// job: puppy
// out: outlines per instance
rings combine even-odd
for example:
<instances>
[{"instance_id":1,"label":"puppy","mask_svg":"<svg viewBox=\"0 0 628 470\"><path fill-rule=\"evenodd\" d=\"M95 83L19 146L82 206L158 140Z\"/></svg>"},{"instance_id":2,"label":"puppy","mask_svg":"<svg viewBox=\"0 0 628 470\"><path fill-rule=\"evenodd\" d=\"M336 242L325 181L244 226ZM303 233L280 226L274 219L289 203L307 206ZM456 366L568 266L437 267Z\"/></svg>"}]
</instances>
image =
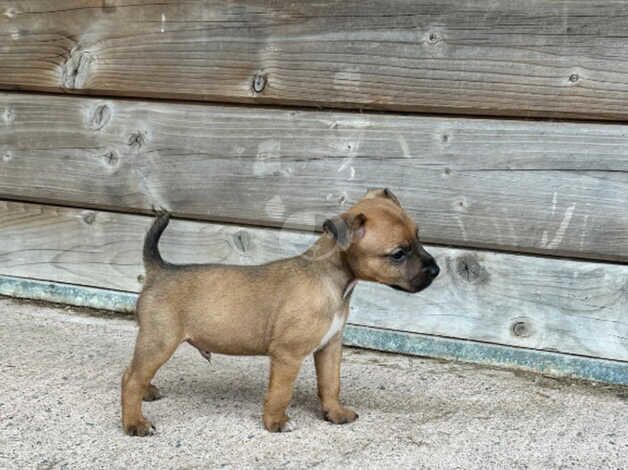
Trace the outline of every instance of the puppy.
<instances>
[{"instance_id":1,"label":"puppy","mask_svg":"<svg viewBox=\"0 0 628 470\"><path fill-rule=\"evenodd\" d=\"M167 215L159 215L145 238L143 255L146 274L144 286L137 304L138 335L132 362L123 375L121 395L123 428L127 434L142 436L153 434L154 427L141 413L142 400L150 401L159 398L158 389L150 383L158 369L167 361L182 342L187 342L199 349L206 358L212 353L236 355L266 355L270 357L270 377L263 410L263 425L270 432L289 431L294 427L285 412L291 399L294 382L305 357L314 354L319 396L324 419L336 424L352 423L359 416L339 401L342 333L347 319L352 292L358 280L377 282L403 291L415 293L429 286L440 272L435 260L421 246L417 226L402 208L397 198L387 189L369 190L363 198L343 214L325 221L322 236L305 252L298 256L257 266L236 266L212 264L177 265L164 262L156 245L169 220Z\"/></svg>"}]
</instances>

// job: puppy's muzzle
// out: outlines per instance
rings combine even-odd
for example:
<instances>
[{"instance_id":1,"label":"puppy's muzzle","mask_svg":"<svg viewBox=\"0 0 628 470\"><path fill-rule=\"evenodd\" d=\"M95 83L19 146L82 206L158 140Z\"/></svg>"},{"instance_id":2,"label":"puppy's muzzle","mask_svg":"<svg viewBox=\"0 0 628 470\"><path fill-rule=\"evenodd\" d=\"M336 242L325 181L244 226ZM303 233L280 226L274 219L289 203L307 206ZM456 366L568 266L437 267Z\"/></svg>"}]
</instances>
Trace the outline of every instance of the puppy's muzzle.
<instances>
[{"instance_id":1,"label":"puppy's muzzle","mask_svg":"<svg viewBox=\"0 0 628 470\"><path fill-rule=\"evenodd\" d=\"M410 281L409 287L405 287L395 284L389 286L397 290L412 293L417 293L430 286L432 282L440 273L440 268L433 259L429 263L423 266L420 274Z\"/></svg>"},{"instance_id":2,"label":"puppy's muzzle","mask_svg":"<svg viewBox=\"0 0 628 470\"><path fill-rule=\"evenodd\" d=\"M440 271L440 269L433 258L432 258L430 262L424 266L423 265L422 271L430 281L434 279L439 275Z\"/></svg>"},{"instance_id":3,"label":"puppy's muzzle","mask_svg":"<svg viewBox=\"0 0 628 470\"><path fill-rule=\"evenodd\" d=\"M411 293L416 293L428 287L432 282L440 273L440 269L433 257L429 256L423 259L423 265L419 274L409 282L409 287L403 287L397 284L389 286L397 290L399 290Z\"/></svg>"}]
</instances>

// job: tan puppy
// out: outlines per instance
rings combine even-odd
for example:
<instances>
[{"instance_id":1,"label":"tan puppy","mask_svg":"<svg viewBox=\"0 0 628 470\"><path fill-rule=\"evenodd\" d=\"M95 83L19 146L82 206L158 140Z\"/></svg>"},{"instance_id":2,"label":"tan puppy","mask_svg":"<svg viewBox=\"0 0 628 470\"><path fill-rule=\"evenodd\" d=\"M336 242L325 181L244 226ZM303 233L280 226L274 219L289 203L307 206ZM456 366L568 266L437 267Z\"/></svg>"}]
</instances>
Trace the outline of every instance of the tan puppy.
<instances>
[{"instance_id":1,"label":"tan puppy","mask_svg":"<svg viewBox=\"0 0 628 470\"><path fill-rule=\"evenodd\" d=\"M301 363L308 354L314 354L319 395L324 418L332 423L341 424L353 421L359 416L339 402L342 332L347 318L352 290L358 280L378 282L408 292L417 292L428 286L438 274L439 269L433 258L421 246L416 225L402 209L396 197L387 188L370 191L348 211L324 222L324 234L302 255L257 266L201 265L173 265L162 260L157 247L158 239L168 223L168 215L160 215L147 234L143 252L146 275L145 285L136 305L139 330L133 358L122 379L122 420L125 433L142 436L153 434L154 427L141 413L141 401L159 399L159 391L150 382L159 368L167 361L182 342L190 342L206 357L212 352L235 355L267 355L271 357L270 378L264 406L263 421L265 428L272 432L292 430L291 423L285 413Z\"/></svg>"}]
</instances>

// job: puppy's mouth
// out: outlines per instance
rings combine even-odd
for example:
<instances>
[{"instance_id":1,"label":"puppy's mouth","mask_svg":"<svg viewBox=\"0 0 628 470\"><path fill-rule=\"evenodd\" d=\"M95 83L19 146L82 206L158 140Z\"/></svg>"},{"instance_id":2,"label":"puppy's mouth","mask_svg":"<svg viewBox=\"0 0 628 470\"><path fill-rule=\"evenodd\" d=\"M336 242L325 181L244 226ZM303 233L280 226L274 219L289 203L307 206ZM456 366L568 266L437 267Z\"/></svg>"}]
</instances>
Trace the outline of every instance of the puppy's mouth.
<instances>
[{"instance_id":1,"label":"puppy's mouth","mask_svg":"<svg viewBox=\"0 0 628 470\"><path fill-rule=\"evenodd\" d=\"M431 279L428 279L425 281L420 285L415 287L409 288L403 287L399 285L395 284L389 284L388 286L396 290L408 293L417 293L423 290L431 285L432 281Z\"/></svg>"},{"instance_id":2,"label":"puppy's mouth","mask_svg":"<svg viewBox=\"0 0 628 470\"><path fill-rule=\"evenodd\" d=\"M394 284L389 284L388 286L396 290L404 292L410 292L409 290L398 285Z\"/></svg>"}]
</instances>

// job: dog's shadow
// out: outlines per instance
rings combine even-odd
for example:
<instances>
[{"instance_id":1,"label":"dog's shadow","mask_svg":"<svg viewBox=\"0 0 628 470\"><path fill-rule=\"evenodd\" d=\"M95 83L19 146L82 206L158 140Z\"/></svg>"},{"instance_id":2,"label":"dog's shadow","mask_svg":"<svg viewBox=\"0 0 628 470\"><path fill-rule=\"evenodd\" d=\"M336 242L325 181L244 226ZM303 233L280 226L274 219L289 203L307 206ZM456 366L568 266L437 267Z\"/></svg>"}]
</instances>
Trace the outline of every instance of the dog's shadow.
<instances>
[{"instance_id":1,"label":"dog's shadow","mask_svg":"<svg viewBox=\"0 0 628 470\"><path fill-rule=\"evenodd\" d=\"M204 359L191 357L186 353L184 357L179 357L180 361L199 361L200 368L194 367L194 375L182 376L177 374L178 367L174 363L173 372L165 374L163 378L157 377L156 382L164 397L202 407L249 408L260 414L267 387L269 365L267 360L261 365L259 360L243 368L234 368L232 359L227 363L219 359L214 365L206 365L206 371L202 368ZM378 412L415 413L420 403L432 402L434 398L415 393L400 400L398 395L377 387L369 388L359 376L346 375L342 379L342 391L341 396L343 403L359 412L374 410ZM302 370L296 382L290 409L317 417L321 417L320 404L317 394L315 370L311 365L306 365ZM237 359L246 361L247 357Z\"/></svg>"},{"instance_id":2,"label":"dog's shadow","mask_svg":"<svg viewBox=\"0 0 628 470\"><path fill-rule=\"evenodd\" d=\"M228 365L208 366L207 372L184 377L170 376L156 378L156 384L160 389L164 398L170 398L183 401L193 401L195 405L208 406L225 406L236 405L251 406L257 409L263 405L268 383L268 364L254 371L247 369L245 373ZM318 415L320 413L315 381L306 377L310 371L305 371L300 374L294 389L291 408L297 408Z\"/></svg>"}]
</instances>

